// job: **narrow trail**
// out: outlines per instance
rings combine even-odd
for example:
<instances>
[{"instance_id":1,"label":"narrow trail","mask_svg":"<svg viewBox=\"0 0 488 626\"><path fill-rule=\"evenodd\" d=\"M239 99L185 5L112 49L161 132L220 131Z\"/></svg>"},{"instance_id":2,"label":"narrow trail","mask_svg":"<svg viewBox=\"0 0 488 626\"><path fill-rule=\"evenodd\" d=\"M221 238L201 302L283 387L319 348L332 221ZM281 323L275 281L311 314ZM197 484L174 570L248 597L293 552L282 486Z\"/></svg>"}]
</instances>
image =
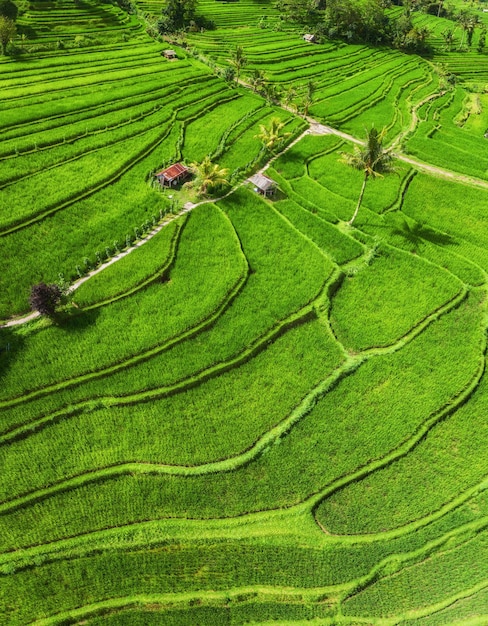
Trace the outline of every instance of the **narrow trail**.
<instances>
[{"instance_id":1,"label":"narrow trail","mask_svg":"<svg viewBox=\"0 0 488 626\"><path fill-rule=\"evenodd\" d=\"M419 118L418 113L419 109L426 103L441 97L446 94L446 90L442 90L438 92L435 92L424 98L420 101L411 107L411 121L409 126L403 131L398 135L391 145L391 149L394 150L405 138L407 136L415 131L419 122Z\"/></svg>"},{"instance_id":2,"label":"narrow trail","mask_svg":"<svg viewBox=\"0 0 488 626\"><path fill-rule=\"evenodd\" d=\"M144 238L136 242L129 248L119 253L101 265L73 283L70 288L70 293L72 293L88 280L106 269L146 243L162 230L163 228L176 219L188 213L197 207L206 204L217 202L226 198L248 182L247 178L233 187L224 195L216 198L204 199L196 203L188 202L184 205L183 209L176 214L171 216L166 216L162 222L146 234ZM269 160L257 173L262 173L268 169L272 163L301 140L305 136L310 133L314 134L311 128L308 128L278 153L272 156ZM0 329L21 325L34 320L40 317L40 313L35 311L26 315L13 318L7 321L0 323Z\"/></svg>"},{"instance_id":3,"label":"narrow trail","mask_svg":"<svg viewBox=\"0 0 488 626\"><path fill-rule=\"evenodd\" d=\"M225 195L215 198L205 199L195 203L187 202L181 211L173 216L166 218L152 230L142 239L129 248L121 252L73 283L70 289L71 293L93 276L101 272L143 245L158 233L170 222L204 204L213 203L228 197L237 189L247 183L249 179L245 179L233 187ZM309 116L304 117L310 126L278 153L272 156L256 173L263 173L282 155L294 146L307 135L327 135L331 134L356 145L363 145L363 141L349 134L322 123ZM488 181L483 180L423 162L417 159L392 150L392 154L395 158L432 175L481 188L488 190ZM0 329L17 326L34 320L41 316L37 311L21 316L15 317L7 321L0 323ZM418 104L413 112L414 120L411 124L416 123L416 109L427 101L440 94L436 93ZM240 79L239 83L246 88L251 89L249 85ZM286 110L293 112L291 107L281 106ZM398 144L398 138L393 145Z\"/></svg>"},{"instance_id":4,"label":"narrow trail","mask_svg":"<svg viewBox=\"0 0 488 626\"><path fill-rule=\"evenodd\" d=\"M392 151L391 153L394 158L413 166L418 170L427 172L435 176L478 187L488 190L488 181L466 175L438 166L431 165L412 157L410 157L399 152ZM315 121L311 118L307 118L314 130L314 134L323 134L321 135L331 134L342 138L349 142L362 146L364 142L351 135Z\"/></svg>"}]
</instances>

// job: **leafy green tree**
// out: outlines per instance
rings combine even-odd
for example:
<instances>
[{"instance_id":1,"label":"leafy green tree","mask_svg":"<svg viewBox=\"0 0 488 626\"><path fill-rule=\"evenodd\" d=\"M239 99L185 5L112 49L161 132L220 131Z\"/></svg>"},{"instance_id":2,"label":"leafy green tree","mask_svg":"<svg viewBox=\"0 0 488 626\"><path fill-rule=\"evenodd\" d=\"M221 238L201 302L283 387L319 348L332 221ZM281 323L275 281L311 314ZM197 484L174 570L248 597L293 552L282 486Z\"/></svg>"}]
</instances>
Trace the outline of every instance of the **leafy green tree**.
<instances>
[{"instance_id":1,"label":"leafy green tree","mask_svg":"<svg viewBox=\"0 0 488 626\"><path fill-rule=\"evenodd\" d=\"M235 69L232 67L225 67L222 72L222 78L227 81L225 82L231 83L235 80L236 74Z\"/></svg>"},{"instance_id":2,"label":"leafy green tree","mask_svg":"<svg viewBox=\"0 0 488 626\"><path fill-rule=\"evenodd\" d=\"M314 25L317 23L319 16L319 9L323 9L324 0L296 0L278 0L275 5L279 10L281 15L284 15L286 19L304 25Z\"/></svg>"},{"instance_id":3,"label":"leafy green tree","mask_svg":"<svg viewBox=\"0 0 488 626\"><path fill-rule=\"evenodd\" d=\"M472 37L476 26L478 21L478 17L469 12L467 9L463 9L458 13L457 20L463 31L463 36L460 45L460 49L463 49L466 37L468 37L468 46L471 45Z\"/></svg>"},{"instance_id":4,"label":"leafy green tree","mask_svg":"<svg viewBox=\"0 0 488 626\"><path fill-rule=\"evenodd\" d=\"M444 40L445 46L446 51L451 52L454 42L454 29L447 29L441 32L441 34Z\"/></svg>"},{"instance_id":5,"label":"leafy green tree","mask_svg":"<svg viewBox=\"0 0 488 626\"><path fill-rule=\"evenodd\" d=\"M284 95L283 102L285 107L293 107L294 110L296 110L296 106L294 102L297 96L297 92L295 87L291 84L286 91Z\"/></svg>"},{"instance_id":6,"label":"leafy green tree","mask_svg":"<svg viewBox=\"0 0 488 626\"><path fill-rule=\"evenodd\" d=\"M383 149L382 143L386 133L386 127L380 133L376 128L372 127L368 132L365 144L362 146L356 146L353 153L342 153L342 162L357 170L362 171L364 175L363 181L357 205L353 215L348 224L352 225L357 216L362 202L367 181L370 177L373 178L380 177L387 173L394 171L391 154Z\"/></svg>"},{"instance_id":7,"label":"leafy green tree","mask_svg":"<svg viewBox=\"0 0 488 626\"><path fill-rule=\"evenodd\" d=\"M364 41L375 44L386 42L390 40L390 22L385 12L383 0L364 0L360 3L354 0L327 0L326 8L324 16L326 30L331 37L339 37L351 41Z\"/></svg>"},{"instance_id":8,"label":"leafy green tree","mask_svg":"<svg viewBox=\"0 0 488 626\"><path fill-rule=\"evenodd\" d=\"M174 32L183 29L195 20L197 0L168 0L168 1L165 7L162 11L162 16L158 22L158 31L162 34Z\"/></svg>"},{"instance_id":9,"label":"leafy green tree","mask_svg":"<svg viewBox=\"0 0 488 626\"><path fill-rule=\"evenodd\" d=\"M261 92L267 100L269 104L275 103L279 103L281 101L282 93L281 88L275 83L265 82L262 87Z\"/></svg>"},{"instance_id":10,"label":"leafy green tree","mask_svg":"<svg viewBox=\"0 0 488 626\"><path fill-rule=\"evenodd\" d=\"M281 122L279 118L272 118L268 127L262 124L260 126L260 133L254 137L260 139L265 150L271 151L291 135L289 132L283 133L282 131L285 126L285 122Z\"/></svg>"},{"instance_id":11,"label":"leafy green tree","mask_svg":"<svg viewBox=\"0 0 488 626\"><path fill-rule=\"evenodd\" d=\"M18 14L18 8L16 4L10 0L0 0L0 16L3 16L15 22L17 18Z\"/></svg>"},{"instance_id":12,"label":"leafy green tree","mask_svg":"<svg viewBox=\"0 0 488 626\"><path fill-rule=\"evenodd\" d=\"M477 50L479 53L483 53L486 43L486 26L481 29L480 35L478 41Z\"/></svg>"},{"instance_id":13,"label":"leafy green tree","mask_svg":"<svg viewBox=\"0 0 488 626\"><path fill-rule=\"evenodd\" d=\"M479 24L479 20L478 16L471 16L471 17L467 24L467 30L466 34L467 38L467 44L469 48L471 47L472 43L473 36L475 29L478 25Z\"/></svg>"},{"instance_id":14,"label":"leafy green tree","mask_svg":"<svg viewBox=\"0 0 488 626\"><path fill-rule=\"evenodd\" d=\"M193 163L191 167L195 173L196 177L194 182L198 195L206 195L210 189L228 184L227 175L228 177L228 168L222 168L217 164L213 164L208 154L200 164Z\"/></svg>"},{"instance_id":15,"label":"leafy green tree","mask_svg":"<svg viewBox=\"0 0 488 626\"><path fill-rule=\"evenodd\" d=\"M7 47L9 43L13 40L16 34L16 27L14 21L7 17L0 15L0 42L1 54L4 55L6 54Z\"/></svg>"},{"instance_id":16,"label":"leafy green tree","mask_svg":"<svg viewBox=\"0 0 488 626\"><path fill-rule=\"evenodd\" d=\"M239 82L240 73L242 68L247 64L247 59L244 53L243 47L241 45L237 45L235 49L232 53L232 57L229 61L235 70L236 81Z\"/></svg>"}]
</instances>

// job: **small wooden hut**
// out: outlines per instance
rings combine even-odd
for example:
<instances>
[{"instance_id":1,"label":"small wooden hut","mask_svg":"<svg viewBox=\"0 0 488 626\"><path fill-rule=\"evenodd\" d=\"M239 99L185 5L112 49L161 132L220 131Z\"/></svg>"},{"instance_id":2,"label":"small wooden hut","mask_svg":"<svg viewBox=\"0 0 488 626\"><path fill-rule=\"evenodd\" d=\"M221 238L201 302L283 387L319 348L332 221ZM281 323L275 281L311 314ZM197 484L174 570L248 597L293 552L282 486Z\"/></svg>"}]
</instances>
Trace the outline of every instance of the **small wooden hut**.
<instances>
[{"instance_id":1,"label":"small wooden hut","mask_svg":"<svg viewBox=\"0 0 488 626\"><path fill-rule=\"evenodd\" d=\"M164 50L162 54L166 59L175 60L178 58L175 51L170 49L166 50Z\"/></svg>"},{"instance_id":2,"label":"small wooden hut","mask_svg":"<svg viewBox=\"0 0 488 626\"><path fill-rule=\"evenodd\" d=\"M181 181L188 177L192 171L184 165L180 163L176 163L161 171L155 174L155 175L159 182L162 187L171 187L177 185Z\"/></svg>"},{"instance_id":3,"label":"small wooden hut","mask_svg":"<svg viewBox=\"0 0 488 626\"><path fill-rule=\"evenodd\" d=\"M275 190L277 185L275 181L262 174L255 174L248 179L254 186L254 190L258 193L266 197L273 194Z\"/></svg>"},{"instance_id":4,"label":"small wooden hut","mask_svg":"<svg viewBox=\"0 0 488 626\"><path fill-rule=\"evenodd\" d=\"M314 43L316 42L316 38L314 34L304 34L303 37L304 40L310 43Z\"/></svg>"}]
</instances>

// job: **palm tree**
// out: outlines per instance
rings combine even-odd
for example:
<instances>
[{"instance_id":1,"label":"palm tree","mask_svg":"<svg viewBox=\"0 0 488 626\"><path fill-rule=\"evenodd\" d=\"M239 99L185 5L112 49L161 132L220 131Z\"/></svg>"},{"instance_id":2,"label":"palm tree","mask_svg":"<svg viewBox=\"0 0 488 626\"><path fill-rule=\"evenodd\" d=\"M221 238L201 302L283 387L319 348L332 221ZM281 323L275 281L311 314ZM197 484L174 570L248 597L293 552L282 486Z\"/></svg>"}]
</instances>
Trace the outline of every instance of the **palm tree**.
<instances>
[{"instance_id":1,"label":"palm tree","mask_svg":"<svg viewBox=\"0 0 488 626\"><path fill-rule=\"evenodd\" d=\"M282 92L279 86L274 83L267 82L263 84L261 91L262 95L267 99L268 104L279 103L282 96Z\"/></svg>"},{"instance_id":2,"label":"palm tree","mask_svg":"<svg viewBox=\"0 0 488 626\"><path fill-rule=\"evenodd\" d=\"M255 69L250 77L249 82L252 88L256 92L260 92L267 81L267 77L264 71Z\"/></svg>"},{"instance_id":3,"label":"palm tree","mask_svg":"<svg viewBox=\"0 0 488 626\"><path fill-rule=\"evenodd\" d=\"M455 29L447 29L441 32L441 36L443 37L445 44L445 49L449 52L451 52L454 41L454 37Z\"/></svg>"},{"instance_id":4,"label":"palm tree","mask_svg":"<svg viewBox=\"0 0 488 626\"><path fill-rule=\"evenodd\" d=\"M254 136L262 141L263 146L266 150L270 151L278 144L285 139L290 136L290 132L284 133L281 132L285 125L285 123L281 122L279 118L272 118L269 128L261 124L260 127L260 133Z\"/></svg>"},{"instance_id":5,"label":"palm tree","mask_svg":"<svg viewBox=\"0 0 488 626\"><path fill-rule=\"evenodd\" d=\"M286 91L284 95L284 99L283 100L285 108L291 108L294 101L297 95L297 93L296 88L292 85L290 85ZM293 105L293 108L296 109L296 105Z\"/></svg>"},{"instance_id":6,"label":"palm tree","mask_svg":"<svg viewBox=\"0 0 488 626\"><path fill-rule=\"evenodd\" d=\"M237 44L235 51L232 52L232 57L229 61L234 68L236 73L236 81L239 82L240 72L243 67L247 64L247 59L244 53L243 47Z\"/></svg>"},{"instance_id":7,"label":"palm tree","mask_svg":"<svg viewBox=\"0 0 488 626\"><path fill-rule=\"evenodd\" d=\"M461 27L463 32L462 40L459 49L463 50L466 34L472 38L472 34L476 25L477 21L477 16L473 16L467 9L462 9L457 16L457 20Z\"/></svg>"},{"instance_id":8,"label":"palm tree","mask_svg":"<svg viewBox=\"0 0 488 626\"><path fill-rule=\"evenodd\" d=\"M352 225L357 215L362 202L366 184L370 177L380 177L384 174L394 171L391 154L382 148L382 142L386 133L386 127L380 133L376 128L372 127L368 132L367 138L365 143L362 147L356 146L353 153L342 153L342 162L364 173L364 177L357 205L353 215L348 224Z\"/></svg>"},{"instance_id":9,"label":"palm tree","mask_svg":"<svg viewBox=\"0 0 488 626\"><path fill-rule=\"evenodd\" d=\"M217 164L213 164L208 154L200 164L193 163L191 166L196 175L195 184L198 195L205 195L210 188L227 184L228 168L222 168Z\"/></svg>"}]
</instances>

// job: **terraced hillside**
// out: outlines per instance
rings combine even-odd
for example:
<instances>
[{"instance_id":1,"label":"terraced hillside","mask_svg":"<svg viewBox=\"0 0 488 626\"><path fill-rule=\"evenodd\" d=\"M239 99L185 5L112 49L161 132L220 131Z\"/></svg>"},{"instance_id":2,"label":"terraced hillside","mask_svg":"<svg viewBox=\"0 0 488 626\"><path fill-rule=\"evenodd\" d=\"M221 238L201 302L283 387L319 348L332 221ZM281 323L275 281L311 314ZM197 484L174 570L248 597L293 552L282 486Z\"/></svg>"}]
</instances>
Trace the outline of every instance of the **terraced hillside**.
<instances>
[{"instance_id":1,"label":"terraced hillside","mask_svg":"<svg viewBox=\"0 0 488 626\"><path fill-rule=\"evenodd\" d=\"M107 625L350 624L421 626L488 623L488 558L486 334L487 324L488 183L467 184L465 174L482 177L477 168L450 163L456 177L435 176L398 156L394 173L368 182L357 220L348 226L362 185L362 173L343 164L343 154L353 148L344 135L304 120L247 89L226 84L202 62L178 48L179 61L168 62L159 55L163 46L135 33L129 41L97 50L46 51L0 65L2 86L1 203L1 317L24 313L32 282L81 275L116 254L121 256L75 289L73 305L55 317L0 328L0 623L8 625ZM304 89L310 77L318 83L311 114L359 137L365 124L389 125L389 141L413 146L433 107L441 106L438 78L427 61L389 51L332 43L309 47L296 34L246 26L244 4L241 26L190 36L202 53L224 63L229 54L216 37L244 45L250 61L245 73L261 67L276 83ZM232 174L229 192L180 212L185 190L160 191L151 184L152 172L173 160L199 161L208 153ZM263 151L257 133L278 115L294 143L275 156ZM279 187L271 199L261 198L243 178L263 163ZM224 21L239 12L236 2L217 11ZM152 233L143 245L130 248L143 231Z\"/></svg>"}]
</instances>

